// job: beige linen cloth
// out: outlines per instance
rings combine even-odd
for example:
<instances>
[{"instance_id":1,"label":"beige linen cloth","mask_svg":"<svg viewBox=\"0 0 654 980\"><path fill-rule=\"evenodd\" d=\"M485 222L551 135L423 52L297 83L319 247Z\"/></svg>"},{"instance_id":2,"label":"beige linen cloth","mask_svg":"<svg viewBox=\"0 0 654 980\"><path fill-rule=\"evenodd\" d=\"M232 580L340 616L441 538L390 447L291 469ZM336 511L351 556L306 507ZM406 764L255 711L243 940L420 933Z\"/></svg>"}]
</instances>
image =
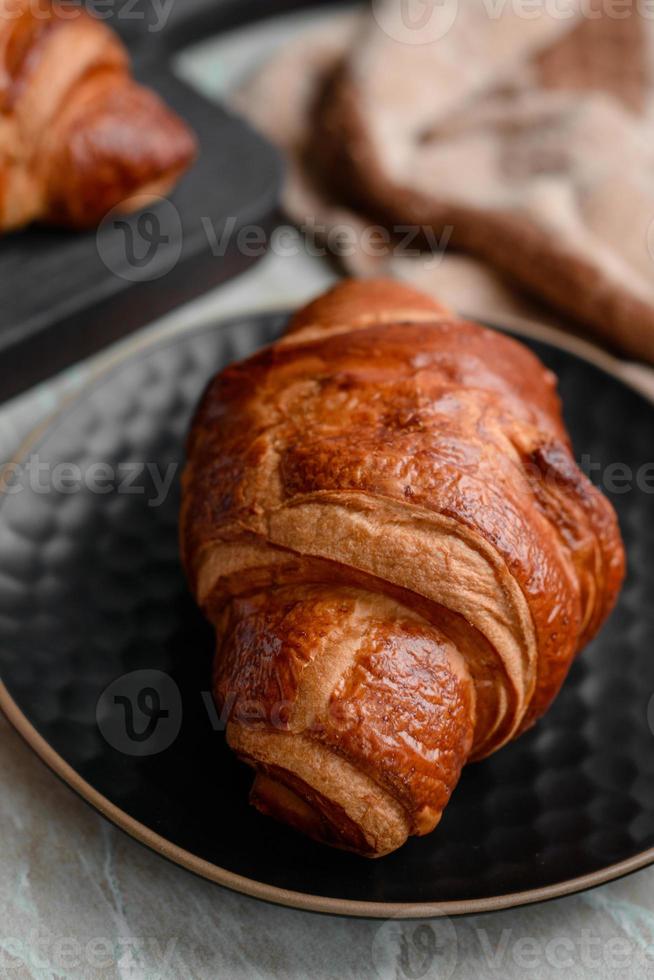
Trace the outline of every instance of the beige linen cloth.
<instances>
[{"instance_id":1,"label":"beige linen cloth","mask_svg":"<svg viewBox=\"0 0 654 980\"><path fill-rule=\"evenodd\" d=\"M642 0L416 0L375 0L359 12L337 15L291 42L236 93L235 106L284 150L290 163L285 199L286 211L311 239L325 242L353 275L394 275L427 289L467 314L490 317L509 311L581 325L603 343L631 357L654 362L654 3Z\"/></svg>"}]
</instances>

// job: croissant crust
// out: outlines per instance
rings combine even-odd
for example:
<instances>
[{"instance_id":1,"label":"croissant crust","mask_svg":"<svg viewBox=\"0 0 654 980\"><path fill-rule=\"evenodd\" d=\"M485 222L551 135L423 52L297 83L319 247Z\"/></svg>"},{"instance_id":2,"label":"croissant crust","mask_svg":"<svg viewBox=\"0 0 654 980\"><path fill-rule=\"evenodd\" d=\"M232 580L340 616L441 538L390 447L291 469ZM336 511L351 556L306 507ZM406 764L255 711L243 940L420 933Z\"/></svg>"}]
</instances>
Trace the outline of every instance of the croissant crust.
<instances>
[{"instance_id":1,"label":"croissant crust","mask_svg":"<svg viewBox=\"0 0 654 980\"><path fill-rule=\"evenodd\" d=\"M259 809L318 839L369 856L383 855L436 826L466 762L491 754L533 724L551 704L575 655L597 630L614 604L624 573L624 553L613 507L577 468L562 420L554 376L521 343L461 319L429 298L396 283L347 281L297 314L282 340L214 377L203 398L190 431L181 516L181 551L193 594L217 630L214 695L228 719L226 739L255 772L252 801Z\"/></svg>"}]
</instances>

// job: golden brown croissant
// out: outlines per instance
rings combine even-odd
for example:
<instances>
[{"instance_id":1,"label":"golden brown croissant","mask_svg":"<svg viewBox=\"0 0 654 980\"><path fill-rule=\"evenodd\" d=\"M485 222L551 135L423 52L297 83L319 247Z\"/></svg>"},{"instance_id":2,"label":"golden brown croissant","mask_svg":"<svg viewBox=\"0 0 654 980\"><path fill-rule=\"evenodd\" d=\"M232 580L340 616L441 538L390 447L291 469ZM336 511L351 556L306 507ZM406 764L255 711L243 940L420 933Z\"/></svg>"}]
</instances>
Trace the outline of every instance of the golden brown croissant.
<instances>
[{"instance_id":1,"label":"golden brown croissant","mask_svg":"<svg viewBox=\"0 0 654 980\"><path fill-rule=\"evenodd\" d=\"M112 207L123 204L133 195L160 195L168 192L192 160L197 146L188 128L153 92L135 83L130 74L127 52L117 37L107 26L80 9L21 0L0 0L0 231L10 230L37 220L77 228L95 226Z\"/></svg>"},{"instance_id":2,"label":"golden brown croissant","mask_svg":"<svg viewBox=\"0 0 654 980\"><path fill-rule=\"evenodd\" d=\"M297 314L280 342L221 372L207 388L190 433L181 518L182 554L193 592L217 631L214 696L228 717L227 738L233 749L257 770L251 799L257 807L320 840L370 856L383 855L436 826L465 763L490 754L529 727L549 707L576 653L595 633L615 601L624 573L624 550L612 506L576 468L551 373L522 345L500 333L463 321L421 294L393 282L347 281Z\"/></svg>"}]
</instances>

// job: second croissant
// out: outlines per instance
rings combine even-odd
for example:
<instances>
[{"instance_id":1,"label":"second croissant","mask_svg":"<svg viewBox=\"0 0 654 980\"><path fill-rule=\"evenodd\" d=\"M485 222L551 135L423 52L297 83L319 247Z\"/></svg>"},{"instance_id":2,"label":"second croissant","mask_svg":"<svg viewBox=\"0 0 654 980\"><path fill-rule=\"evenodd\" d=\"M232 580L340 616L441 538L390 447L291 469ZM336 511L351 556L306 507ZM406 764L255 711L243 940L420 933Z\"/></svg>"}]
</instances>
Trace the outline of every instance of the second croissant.
<instances>
[{"instance_id":1,"label":"second croissant","mask_svg":"<svg viewBox=\"0 0 654 980\"><path fill-rule=\"evenodd\" d=\"M95 227L113 206L131 211L130 199L139 194L141 206L148 197L166 195L190 164L196 153L196 140L184 122L152 91L136 83L131 75L128 54L118 36L106 25L83 10L55 2L36 4L23 0L0 0L0 233L38 222L76 229Z\"/></svg>"}]
</instances>

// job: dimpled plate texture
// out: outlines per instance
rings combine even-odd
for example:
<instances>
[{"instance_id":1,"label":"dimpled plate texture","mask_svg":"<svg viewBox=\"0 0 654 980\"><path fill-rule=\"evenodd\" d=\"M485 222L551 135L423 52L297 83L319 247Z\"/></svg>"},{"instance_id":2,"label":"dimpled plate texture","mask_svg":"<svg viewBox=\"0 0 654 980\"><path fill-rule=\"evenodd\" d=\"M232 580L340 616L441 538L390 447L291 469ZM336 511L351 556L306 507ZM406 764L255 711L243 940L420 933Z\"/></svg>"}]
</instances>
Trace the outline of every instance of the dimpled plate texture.
<instances>
[{"instance_id":1,"label":"dimpled plate texture","mask_svg":"<svg viewBox=\"0 0 654 980\"><path fill-rule=\"evenodd\" d=\"M534 729L490 759L466 768L437 831L374 863L322 847L259 815L247 802L251 773L226 748L222 727L208 696L213 636L188 594L178 558L177 529L180 467L188 421L206 380L219 368L274 338L284 325L283 315L265 315L202 329L135 354L92 385L29 446L7 484L0 512L0 674L19 710L81 777L123 811L167 840L218 867L270 886L352 902L418 903L474 901L554 885L632 858L654 846L654 711L649 703L654 689L654 468L644 469L652 451L654 407L628 387L575 355L541 342L528 342L558 376L577 457L596 481L611 487L629 553L629 578L611 620L574 666L557 703ZM165 474L175 475L169 492L160 491Z\"/></svg>"}]
</instances>

